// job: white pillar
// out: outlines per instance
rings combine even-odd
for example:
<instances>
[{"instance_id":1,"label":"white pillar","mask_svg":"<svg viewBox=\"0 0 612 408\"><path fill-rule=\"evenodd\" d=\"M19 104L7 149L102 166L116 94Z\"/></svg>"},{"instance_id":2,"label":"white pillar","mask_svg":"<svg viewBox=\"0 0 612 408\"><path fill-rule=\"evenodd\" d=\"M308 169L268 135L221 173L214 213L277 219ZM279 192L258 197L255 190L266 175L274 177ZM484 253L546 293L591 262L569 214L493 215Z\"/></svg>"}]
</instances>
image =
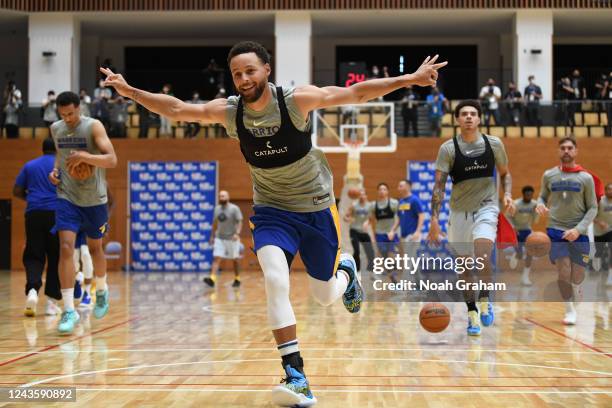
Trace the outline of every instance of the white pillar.
<instances>
[{"instance_id":1,"label":"white pillar","mask_svg":"<svg viewBox=\"0 0 612 408\"><path fill-rule=\"evenodd\" d=\"M276 84L280 86L297 86L311 84L312 61L311 42L311 17L309 12L292 12L277 12L275 18L275 39L276 43L275 52L275 64L274 64Z\"/></svg>"},{"instance_id":2,"label":"white pillar","mask_svg":"<svg viewBox=\"0 0 612 408\"><path fill-rule=\"evenodd\" d=\"M28 81L29 85L28 102L30 106L40 106L48 91L53 90L58 94L64 91L71 90L78 93L79 87L80 53L80 23L72 14L56 13L34 13L29 16L29 70ZM51 54L44 57L43 53Z\"/></svg>"},{"instance_id":3,"label":"white pillar","mask_svg":"<svg viewBox=\"0 0 612 408\"><path fill-rule=\"evenodd\" d=\"M516 12L514 23L515 38L514 51L514 75L521 93L528 84L528 76L535 75L535 83L541 87L544 100L549 101L553 99L553 58L552 54L553 46L553 14L551 10L521 10Z\"/></svg>"}]
</instances>

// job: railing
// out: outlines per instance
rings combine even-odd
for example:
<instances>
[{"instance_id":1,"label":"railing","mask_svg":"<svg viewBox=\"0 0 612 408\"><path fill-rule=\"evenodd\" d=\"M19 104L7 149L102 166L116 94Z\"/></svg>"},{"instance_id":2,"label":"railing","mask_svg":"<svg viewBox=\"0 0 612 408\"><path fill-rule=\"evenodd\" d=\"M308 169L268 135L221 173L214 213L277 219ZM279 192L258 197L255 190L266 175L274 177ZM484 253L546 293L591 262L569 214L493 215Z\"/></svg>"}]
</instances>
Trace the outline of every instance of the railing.
<instances>
[{"instance_id":1,"label":"railing","mask_svg":"<svg viewBox=\"0 0 612 408\"><path fill-rule=\"evenodd\" d=\"M238 10L317 10L390 9L608 9L612 8L612 2L608 0L128 0L0 0L0 9L9 9L27 12L62 12L95 11L149 11Z\"/></svg>"},{"instance_id":2,"label":"railing","mask_svg":"<svg viewBox=\"0 0 612 408\"><path fill-rule=\"evenodd\" d=\"M560 137L570 135L578 137L595 137L612 136L612 100L580 100L576 101L566 100L542 101L538 104L529 105L522 102L511 103L502 99L499 103L498 115L483 107L481 121L482 131L501 137ZM449 137L458 133L459 126L452 112L460 101L456 100L449 101L441 116L434 118L430 117L427 103L423 100L414 102L418 125L418 136L434 136ZM19 138L38 138L49 135L40 116L40 108L26 108L21 111L19 121L20 125ZM224 129L221 125L200 125L196 136L189 133L195 131L194 127L182 122L173 122L172 133L163 137L183 138L196 137L205 138L228 137ZM415 133L407 131L404 118L406 111L402 109L402 101L395 101L395 132L401 138ZM134 107L131 106L126 124L127 130L127 137L136 138L139 132L140 118ZM150 139L162 136L159 132L160 127L159 116L151 114L147 134ZM6 138L6 129L0 134L0 138Z\"/></svg>"}]
</instances>

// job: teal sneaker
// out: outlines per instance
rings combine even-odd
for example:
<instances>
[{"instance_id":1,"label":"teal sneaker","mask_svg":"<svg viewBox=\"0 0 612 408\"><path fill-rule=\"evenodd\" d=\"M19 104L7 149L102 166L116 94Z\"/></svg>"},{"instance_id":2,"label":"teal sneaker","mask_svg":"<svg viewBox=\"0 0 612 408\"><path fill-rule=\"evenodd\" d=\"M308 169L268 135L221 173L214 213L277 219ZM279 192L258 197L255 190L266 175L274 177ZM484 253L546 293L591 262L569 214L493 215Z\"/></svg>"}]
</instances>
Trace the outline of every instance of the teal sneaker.
<instances>
[{"instance_id":1,"label":"teal sneaker","mask_svg":"<svg viewBox=\"0 0 612 408\"><path fill-rule=\"evenodd\" d=\"M98 319L103 317L107 314L109 307L109 294L108 290L96 290L96 300L94 308L94 316Z\"/></svg>"},{"instance_id":2,"label":"teal sneaker","mask_svg":"<svg viewBox=\"0 0 612 408\"><path fill-rule=\"evenodd\" d=\"M478 313L477 311L468 311L468 321L467 334L470 336L479 336L481 332Z\"/></svg>"},{"instance_id":3,"label":"teal sneaker","mask_svg":"<svg viewBox=\"0 0 612 408\"><path fill-rule=\"evenodd\" d=\"M357 271L355 260L351 254L341 254L338 269L341 269L349 274L349 282L346 290L343 296L343 303L346 309L351 313L355 313L359 312L363 298L363 293L360 281L356 271Z\"/></svg>"},{"instance_id":4,"label":"teal sneaker","mask_svg":"<svg viewBox=\"0 0 612 408\"><path fill-rule=\"evenodd\" d=\"M58 332L62 335L70 335L73 331L76 324L80 318L78 313L74 310L70 310L62 312L61 319L58 325Z\"/></svg>"},{"instance_id":5,"label":"teal sneaker","mask_svg":"<svg viewBox=\"0 0 612 408\"><path fill-rule=\"evenodd\" d=\"M480 301L480 320L483 326L487 327L492 325L494 321L494 311L492 302L487 298L481 298Z\"/></svg>"},{"instance_id":6,"label":"teal sneaker","mask_svg":"<svg viewBox=\"0 0 612 408\"><path fill-rule=\"evenodd\" d=\"M310 390L308 381L304 374L303 374L289 365L285 365L285 370L287 377L280 381L283 384L276 387L272 390L272 400L276 405L284 407L297 407L295 408L309 407L317 403L316 399Z\"/></svg>"}]
</instances>

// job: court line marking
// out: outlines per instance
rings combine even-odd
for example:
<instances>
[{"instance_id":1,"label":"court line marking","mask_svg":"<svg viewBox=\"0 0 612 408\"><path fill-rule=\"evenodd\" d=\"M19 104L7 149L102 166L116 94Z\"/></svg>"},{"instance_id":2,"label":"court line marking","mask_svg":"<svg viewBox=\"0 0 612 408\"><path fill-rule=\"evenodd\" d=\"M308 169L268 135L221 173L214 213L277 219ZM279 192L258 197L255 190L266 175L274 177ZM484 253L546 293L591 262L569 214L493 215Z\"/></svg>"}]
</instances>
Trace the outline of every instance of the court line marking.
<instances>
[{"instance_id":1,"label":"court line marking","mask_svg":"<svg viewBox=\"0 0 612 408\"><path fill-rule=\"evenodd\" d=\"M389 393L408 394L412 393L417 394L428 394L432 393L439 394L543 394L566 395L600 394L605 395L612 394L610 391L531 391L527 390L523 391L517 390L449 390L441 389L439 390L318 390L314 393L327 393L331 394L336 393L341 393L345 394L352 393L364 394L369 393ZM174 390L162 389L132 388L102 388L98 389L86 388L77 388L77 391L94 392L185 392L197 392L201 393L214 392L234 393L238 392L249 393L258 393L258 392L271 393L269 389L252 390L240 389L172 389Z\"/></svg>"},{"instance_id":2,"label":"court line marking","mask_svg":"<svg viewBox=\"0 0 612 408\"><path fill-rule=\"evenodd\" d=\"M484 364L498 366L523 367L547 369L605 375L612 375L612 373L592 370L587 370L575 368L515 363L509 363L474 361L460 360L443 360L421 359L377 358L310 358L309 361L382 361L405 362L426 362L449 363L472 364ZM168 363L134 366L74 373L49 378L24 384L20 387L29 387L54 381L66 378L73 378L87 375L112 372L139 369L178 366L221 363L225 364L236 363L273 361L278 362L278 358L268 358L266 359L249 359L227 360L219 360L188 362Z\"/></svg>"},{"instance_id":3,"label":"court line marking","mask_svg":"<svg viewBox=\"0 0 612 408\"><path fill-rule=\"evenodd\" d=\"M309 383L313 387L358 387L407 388L433 388L437 387L448 388L516 388L529 389L552 388L599 388L601 389L608 388L612 389L612 385L523 385L467 385L445 384L325 384ZM255 387L275 387L278 383L192 383L183 384L163 383L137 383L133 384L125 383L94 383L54 382L47 385L62 386L97 386L101 387L108 386L149 386L172 387L194 386ZM20 382L0 382L0 385L20 385Z\"/></svg>"},{"instance_id":4,"label":"court line marking","mask_svg":"<svg viewBox=\"0 0 612 408\"><path fill-rule=\"evenodd\" d=\"M87 337L107 331L139 319L139 317L135 317L128 320L114 324L105 328L99 329L68 340L57 344L48 346L42 349L32 352L0 363L0 367L25 359L32 356L44 353L61 346L81 339ZM1 353L4 354L11 354L9 353Z\"/></svg>"},{"instance_id":5,"label":"court line marking","mask_svg":"<svg viewBox=\"0 0 612 408\"><path fill-rule=\"evenodd\" d=\"M489 349L442 349L438 348L429 350L425 348L325 348L302 348L301 351L330 351L341 352L364 351L372 351L376 352L383 351L404 352L415 351L420 351L425 353L432 352L481 352L504 353L515 353L554 354L589 354L598 355L600 352L592 351L555 351L533 350L515 350L511 349L507 350ZM251 351L255 352L264 351L275 351L274 347L268 348L169 348L165 349L161 348L157 349L101 349L71 350L72 353L92 353L123 352L143 353L154 352L203 352L226 351ZM60 354L65 353L62 351L26 351L0 352L0 355L27 354L39 354L43 353L52 354Z\"/></svg>"},{"instance_id":6,"label":"court line marking","mask_svg":"<svg viewBox=\"0 0 612 408\"><path fill-rule=\"evenodd\" d=\"M376 346L388 346L390 345L398 347L403 346L425 346L429 347L448 346L471 346L475 343L455 343L445 342L429 343L425 342L419 343L367 343L369 342L359 343L317 342L300 341L301 345L345 346L347 345ZM171 344L165 343L142 343L140 342L128 344L122 343L114 344L115 347L127 346L131 347L136 346L161 346L165 347L186 346L201 346L204 341L200 343L175 343ZM270 347L275 347L272 342L268 341L264 342L250 341L248 342L211 342L218 345L246 345L261 344L270 345ZM566 345L557 345L539 344L535 343L527 345L533 347L556 348L570 348ZM26 347L30 344L22 343L9 346L0 346L0 349L5 348ZM502 344L497 344L498 350L504 347L516 347L516 344ZM600 343L598 347L605 348L612 348L612 343ZM15 341L12 339L6 339L2 342ZM532 350L532 348L523 350L526 351ZM491 344L493 347L495 344Z\"/></svg>"},{"instance_id":7,"label":"court line marking","mask_svg":"<svg viewBox=\"0 0 612 408\"><path fill-rule=\"evenodd\" d=\"M573 341L587 348L596 352L601 355L605 356L612 359L612 353L607 353L600 349L587 343L581 341L575 338L567 336L567 335L555 329L549 327L532 319L527 317L525 320L539 327L556 334L565 338Z\"/></svg>"},{"instance_id":8,"label":"court line marking","mask_svg":"<svg viewBox=\"0 0 612 408\"><path fill-rule=\"evenodd\" d=\"M503 376L505 375L497 376L461 375L363 375L338 375L316 374L309 372L308 377L311 378L404 378L443 378L466 379L472 379L491 380L502 379L506 380L511 379L612 379L612 376ZM253 373L241 374L161 374L118 374L111 373L104 375L108 377L278 377L279 373L269 374L257 374ZM16 373L10 372L8 373L0 373L0 376L59 376L64 373Z\"/></svg>"}]
</instances>

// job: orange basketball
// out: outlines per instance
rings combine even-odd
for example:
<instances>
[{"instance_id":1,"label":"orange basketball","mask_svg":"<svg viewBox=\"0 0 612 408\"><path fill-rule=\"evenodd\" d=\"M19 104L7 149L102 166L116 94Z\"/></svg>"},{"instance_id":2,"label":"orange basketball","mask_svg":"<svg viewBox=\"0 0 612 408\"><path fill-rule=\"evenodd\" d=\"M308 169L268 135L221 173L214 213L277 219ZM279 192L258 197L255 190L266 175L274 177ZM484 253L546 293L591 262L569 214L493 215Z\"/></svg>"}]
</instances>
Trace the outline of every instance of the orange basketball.
<instances>
[{"instance_id":1,"label":"orange basketball","mask_svg":"<svg viewBox=\"0 0 612 408\"><path fill-rule=\"evenodd\" d=\"M348 193L349 198L353 199L357 199L359 198L361 194L361 190L358 188L351 187L353 188L349 188Z\"/></svg>"},{"instance_id":2,"label":"orange basketball","mask_svg":"<svg viewBox=\"0 0 612 408\"><path fill-rule=\"evenodd\" d=\"M70 176L78 180L84 180L90 177L93 173L93 166L90 165L86 163L81 163L78 165L73 167L70 171Z\"/></svg>"},{"instance_id":3,"label":"orange basketball","mask_svg":"<svg viewBox=\"0 0 612 408\"><path fill-rule=\"evenodd\" d=\"M550 239L546 233L536 231L533 232L527 237L525 245L527 254L531 256L538 257L542 257L548 254L551 247L551 243Z\"/></svg>"},{"instance_id":4,"label":"orange basketball","mask_svg":"<svg viewBox=\"0 0 612 408\"><path fill-rule=\"evenodd\" d=\"M447 307L440 303L427 303L421 310L419 316L420 323L423 328L429 332L436 333L440 332L446 329L450 322L450 313Z\"/></svg>"}]
</instances>

